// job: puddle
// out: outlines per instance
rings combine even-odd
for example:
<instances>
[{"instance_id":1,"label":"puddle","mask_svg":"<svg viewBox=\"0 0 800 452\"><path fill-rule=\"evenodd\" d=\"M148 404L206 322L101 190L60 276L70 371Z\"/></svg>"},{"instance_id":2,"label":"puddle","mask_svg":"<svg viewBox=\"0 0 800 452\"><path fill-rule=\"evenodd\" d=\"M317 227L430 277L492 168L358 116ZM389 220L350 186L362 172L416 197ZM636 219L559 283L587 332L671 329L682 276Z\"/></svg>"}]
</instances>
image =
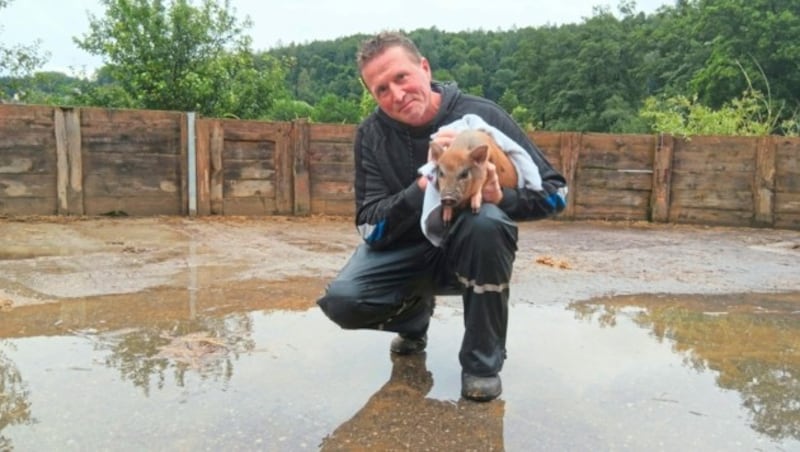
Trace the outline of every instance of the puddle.
<instances>
[{"instance_id":1,"label":"puddle","mask_svg":"<svg viewBox=\"0 0 800 452\"><path fill-rule=\"evenodd\" d=\"M426 355L393 359L388 352L391 335L376 331L341 331L308 303L309 293L279 292L280 286L263 285L261 298L223 291L201 296L177 290L23 307L0 313L0 450L384 450L392 448L419 450L619 450L787 450L800 448L800 304L798 295L674 296L625 296L568 305L512 304L503 397L485 405L459 400L460 369L456 358L463 325L458 299L445 296L436 310ZM293 285L319 290L319 282L296 281Z\"/></svg>"}]
</instances>

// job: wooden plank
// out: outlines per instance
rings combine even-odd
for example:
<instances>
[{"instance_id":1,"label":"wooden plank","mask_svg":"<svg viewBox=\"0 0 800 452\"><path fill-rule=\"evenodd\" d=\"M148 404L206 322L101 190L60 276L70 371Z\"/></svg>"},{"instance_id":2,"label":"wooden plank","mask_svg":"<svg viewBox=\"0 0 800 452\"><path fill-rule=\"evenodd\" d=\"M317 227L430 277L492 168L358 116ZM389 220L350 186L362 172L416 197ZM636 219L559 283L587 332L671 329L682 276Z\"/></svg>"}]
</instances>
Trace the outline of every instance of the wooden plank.
<instances>
[{"instance_id":1,"label":"wooden plank","mask_svg":"<svg viewBox=\"0 0 800 452\"><path fill-rule=\"evenodd\" d=\"M614 220L637 221L642 221L646 220L646 210L639 207L618 205L594 206L585 206L580 204L576 204L575 211L575 219L584 220Z\"/></svg>"},{"instance_id":2,"label":"wooden plank","mask_svg":"<svg viewBox=\"0 0 800 452\"><path fill-rule=\"evenodd\" d=\"M667 222L669 218L670 202L670 195L672 188L672 174L674 141L672 135L661 133L658 137L658 143L654 155L653 162L652 189L650 205L650 217L651 221L660 222Z\"/></svg>"},{"instance_id":3,"label":"wooden plank","mask_svg":"<svg viewBox=\"0 0 800 452\"><path fill-rule=\"evenodd\" d=\"M210 183L210 169L211 165L210 158L210 138L212 121L201 119L196 120L196 158L197 216L206 216L211 214Z\"/></svg>"},{"instance_id":4,"label":"wooden plank","mask_svg":"<svg viewBox=\"0 0 800 452\"><path fill-rule=\"evenodd\" d=\"M558 132L542 132L538 131L528 133L527 136L542 153L550 164L559 172L563 174L564 165L562 161L561 148L562 133Z\"/></svg>"},{"instance_id":5,"label":"wooden plank","mask_svg":"<svg viewBox=\"0 0 800 452\"><path fill-rule=\"evenodd\" d=\"M588 169L580 166L577 172L577 179L580 181L582 190L598 188L621 190L637 190L650 192L652 187L653 179L651 172L646 170L641 171L627 170Z\"/></svg>"},{"instance_id":6,"label":"wooden plank","mask_svg":"<svg viewBox=\"0 0 800 452\"><path fill-rule=\"evenodd\" d=\"M672 197L676 192L687 191L720 192L731 191L751 191L753 182L753 173L745 172L728 172L724 177L716 176L710 178L702 174L674 171L672 175Z\"/></svg>"},{"instance_id":7,"label":"wooden plank","mask_svg":"<svg viewBox=\"0 0 800 452\"><path fill-rule=\"evenodd\" d=\"M673 192L672 196L673 200L672 209L690 208L707 209L733 210L737 211L748 212L752 215L753 209L752 191L748 190L736 191L704 191L685 191Z\"/></svg>"},{"instance_id":8,"label":"wooden plank","mask_svg":"<svg viewBox=\"0 0 800 452\"><path fill-rule=\"evenodd\" d=\"M355 215L355 205L354 200L340 200L318 199L314 199L312 198L310 206L313 214L318 215L334 215L352 217Z\"/></svg>"},{"instance_id":9,"label":"wooden plank","mask_svg":"<svg viewBox=\"0 0 800 452\"><path fill-rule=\"evenodd\" d=\"M800 137L792 137L772 136L775 147L776 159L776 166L779 175L784 171L796 174L800 173L800 148Z\"/></svg>"},{"instance_id":10,"label":"wooden plank","mask_svg":"<svg viewBox=\"0 0 800 452\"><path fill-rule=\"evenodd\" d=\"M800 230L800 213L776 213L775 217L775 221L773 227L779 228L796 230Z\"/></svg>"},{"instance_id":11,"label":"wooden plank","mask_svg":"<svg viewBox=\"0 0 800 452\"><path fill-rule=\"evenodd\" d=\"M61 215L65 215L69 213L69 202L67 196L67 186L69 183L69 166L67 152L67 135L64 115L64 111L60 109L53 109L54 119L54 131L56 143L56 192L58 201L57 206L57 213Z\"/></svg>"},{"instance_id":12,"label":"wooden plank","mask_svg":"<svg viewBox=\"0 0 800 452\"><path fill-rule=\"evenodd\" d=\"M310 141L308 145L307 159L310 165L321 162L349 163L352 167L354 163L353 149L351 144L330 142L326 141Z\"/></svg>"},{"instance_id":13,"label":"wooden plank","mask_svg":"<svg viewBox=\"0 0 800 452\"><path fill-rule=\"evenodd\" d=\"M291 130L291 124L284 122L243 121L235 120L224 120L221 125L225 131L225 140L230 141L240 141L244 142L251 141L266 141L275 142L280 140L287 133Z\"/></svg>"},{"instance_id":14,"label":"wooden plank","mask_svg":"<svg viewBox=\"0 0 800 452\"><path fill-rule=\"evenodd\" d=\"M584 134L581 138L581 167L588 168L627 170L652 170L653 156L653 137L646 135L630 135Z\"/></svg>"},{"instance_id":15,"label":"wooden plank","mask_svg":"<svg viewBox=\"0 0 800 452\"><path fill-rule=\"evenodd\" d=\"M0 135L3 139L0 143L0 152L7 154L11 152L22 152L46 148L54 148L54 128L52 123L48 128L43 127L37 130L26 127L22 125L16 128L9 128L6 130L0 129Z\"/></svg>"},{"instance_id":16,"label":"wooden plank","mask_svg":"<svg viewBox=\"0 0 800 452\"><path fill-rule=\"evenodd\" d=\"M182 112L179 117L179 145L177 154L179 158L178 165L179 170L178 173L179 179L178 183L180 187L179 194L181 210L180 215L189 215L189 179L188 144L188 115Z\"/></svg>"},{"instance_id":17,"label":"wooden plank","mask_svg":"<svg viewBox=\"0 0 800 452\"><path fill-rule=\"evenodd\" d=\"M56 181L52 174L0 174L0 198L31 198L36 197L57 199L57 194L55 185Z\"/></svg>"},{"instance_id":18,"label":"wooden plank","mask_svg":"<svg viewBox=\"0 0 800 452\"><path fill-rule=\"evenodd\" d=\"M671 210L671 222L682 223L713 225L735 226L742 227L751 225L752 215L751 211L733 210L706 209L690 208L692 207L682 208Z\"/></svg>"},{"instance_id":19,"label":"wooden plank","mask_svg":"<svg viewBox=\"0 0 800 452\"><path fill-rule=\"evenodd\" d=\"M293 154L292 173L293 213L296 215L308 215L312 212L311 199L310 160L310 146L311 127L306 120L298 120L293 123L291 138Z\"/></svg>"},{"instance_id":20,"label":"wooden plank","mask_svg":"<svg viewBox=\"0 0 800 452\"><path fill-rule=\"evenodd\" d=\"M554 153L558 153L561 148L562 133L558 132L542 132L538 131L527 134L530 139L538 148L544 152Z\"/></svg>"},{"instance_id":21,"label":"wooden plank","mask_svg":"<svg viewBox=\"0 0 800 452\"><path fill-rule=\"evenodd\" d=\"M138 132L126 128L124 134L111 129L116 126L110 125L108 129L98 130L82 128L82 141L86 153L122 152L127 153L143 152L152 154L175 155L180 155L180 129L176 122L175 126L168 129L160 129L143 125Z\"/></svg>"},{"instance_id":22,"label":"wooden plank","mask_svg":"<svg viewBox=\"0 0 800 452\"><path fill-rule=\"evenodd\" d=\"M581 153L581 133L564 133L561 138L560 159L563 165L562 174L566 181L569 192L567 199L567 203L564 212L560 215L573 220L575 213L575 198L579 191L577 183L581 181L576 180L576 173L578 165L578 160Z\"/></svg>"},{"instance_id":23,"label":"wooden plank","mask_svg":"<svg viewBox=\"0 0 800 452\"><path fill-rule=\"evenodd\" d=\"M274 198L262 197L247 197L243 198L229 198L225 200L225 215L257 216L276 215L278 210L275 205Z\"/></svg>"},{"instance_id":24,"label":"wooden plank","mask_svg":"<svg viewBox=\"0 0 800 452\"><path fill-rule=\"evenodd\" d=\"M312 185L317 181L345 182L351 185L354 183L355 177L354 169L352 164L336 163L318 163L313 166L314 170L311 176L311 181Z\"/></svg>"},{"instance_id":25,"label":"wooden plank","mask_svg":"<svg viewBox=\"0 0 800 452\"><path fill-rule=\"evenodd\" d=\"M143 125L148 125L154 128L170 127L176 126L180 120L181 112L157 110L112 109L100 108L82 108L82 123L83 127L89 130L93 130L97 127L106 128L112 123L116 129L126 129Z\"/></svg>"},{"instance_id":26,"label":"wooden plank","mask_svg":"<svg viewBox=\"0 0 800 452\"><path fill-rule=\"evenodd\" d=\"M239 161L252 162L256 161L263 162L267 162L274 167L275 157L277 142L272 139L243 141L239 140L229 140L227 137L227 130L225 130L224 153L224 157L226 165Z\"/></svg>"},{"instance_id":27,"label":"wooden plank","mask_svg":"<svg viewBox=\"0 0 800 452\"><path fill-rule=\"evenodd\" d=\"M224 190L226 203L231 198L262 197L271 198L274 202L275 194L275 189L271 180L254 180L238 179L240 180L226 178Z\"/></svg>"},{"instance_id":28,"label":"wooden plank","mask_svg":"<svg viewBox=\"0 0 800 452\"><path fill-rule=\"evenodd\" d=\"M234 162L226 161L224 166L223 173L224 179L243 180L273 180L275 173L272 162L258 161L236 161Z\"/></svg>"},{"instance_id":29,"label":"wooden plank","mask_svg":"<svg viewBox=\"0 0 800 452\"><path fill-rule=\"evenodd\" d=\"M776 149L773 140L769 137L762 137L757 141L756 160L756 166L752 191L753 197L754 215L753 220L756 225L765 226L773 224L774 220L774 203L776 160Z\"/></svg>"},{"instance_id":30,"label":"wooden plank","mask_svg":"<svg viewBox=\"0 0 800 452\"><path fill-rule=\"evenodd\" d=\"M792 171L791 171L785 169L777 171L775 178L775 190L779 192L787 192L800 193L800 170Z\"/></svg>"},{"instance_id":31,"label":"wooden plank","mask_svg":"<svg viewBox=\"0 0 800 452\"><path fill-rule=\"evenodd\" d=\"M591 190L585 190L579 193L575 198L575 203L584 206L616 206L633 207L639 209L645 214L649 206L649 191L641 191L625 190L625 191L610 189L593 189Z\"/></svg>"},{"instance_id":32,"label":"wooden plank","mask_svg":"<svg viewBox=\"0 0 800 452\"><path fill-rule=\"evenodd\" d=\"M4 127L4 125L13 125L15 128L20 123L30 126L38 126L52 130L53 124L53 107L49 106L23 105L11 104L0 104L0 127Z\"/></svg>"},{"instance_id":33,"label":"wooden plank","mask_svg":"<svg viewBox=\"0 0 800 452\"><path fill-rule=\"evenodd\" d=\"M224 146L224 129L219 121L214 121L211 126L210 153L211 170L210 175L210 206L211 214L216 215L224 215L224 200L223 196L224 190L223 158Z\"/></svg>"},{"instance_id":34,"label":"wooden plank","mask_svg":"<svg viewBox=\"0 0 800 452\"><path fill-rule=\"evenodd\" d=\"M310 124L308 132L308 141L339 141L350 145L351 150L355 137L357 126L353 125L339 124Z\"/></svg>"},{"instance_id":35,"label":"wooden plank","mask_svg":"<svg viewBox=\"0 0 800 452\"><path fill-rule=\"evenodd\" d=\"M756 138L752 137L693 137L689 139L676 139L674 148L673 165L674 170L687 172L704 173L707 178L712 178L714 174L723 174L731 171L752 173L755 168Z\"/></svg>"},{"instance_id":36,"label":"wooden plank","mask_svg":"<svg viewBox=\"0 0 800 452\"><path fill-rule=\"evenodd\" d=\"M800 193L786 193L778 192L775 196L775 212L783 214L800 214Z\"/></svg>"},{"instance_id":37,"label":"wooden plank","mask_svg":"<svg viewBox=\"0 0 800 452\"><path fill-rule=\"evenodd\" d=\"M20 147L4 149L0 147L0 174L55 174L53 166L54 160L42 147Z\"/></svg>"},{"instance_id":38,"label":"wooden plank","mask_svg":"<svg viewBox=\"0 0 800 452\"><path fill-rule=\"evenodd\" d=\"M65 122L67 145L67 155L69 166L69 181L67 187L68 213L72 215L84 215L85 211L84 204L83 179L83 156L81 122L81 109L70 109L65 111L64 118Z\"/></svg>"},{"instance_id":39,"label":"wooden plank","mask_svg":"<svg viewBox=\"0 0 800 452\"><path fill-rule=\"evenodd\" d=\"M158 195L154 196L140 196L136 197L126 196L95 196L86 198L85 203L86 215L95 216L112 214L116 215L139 216L172 215L178 215L180 211L180 199L176 193L171 196Z\"/></svg>"},{"instance_id":40,"label":"wooden plank","mask_svg":"<svg viewBox=\"0 0 800 452\"><path fill-rule=\"evenodd\" d=\"M29 197L23 196L10 198L1 196L4 186L4 182L0 178L0 214L14 216L43 215L55 215L57 207L58 199L54 196L45 197L41 196Z\"/></svg>"},{"instance_id":41,"label":"wooden plank","mask_svg":"<svg viewBox=\"0 0 800 452\"><path fill-rule=\"evenodd\" d=\"M86 169L84 186L86 199L97 196L127 196L134 197L157 193L170 194L176 196L180 199L180 183L178 173L179 164L174 156L139 154L104 154L95 156L86 163Z\"/></svg>"},{"instance_id":42,"label":"wooden plank","mask_svg":"<svg viewBox=\"0 0 800 452\"><path fill-rule=\"evenodd\" d=\"M354 188L351 183L335 182L324 182L320 181L312 184L311 197L313 199L335 199L339 200L354 199Z\"/></svg>"},{"instance_id":43,"label":"wooden plank","mask_svg":"<svg viewBox=\"0 0 800 452\"><path fill-rule=\"evenodd\" d=\"M294 186L294 163L295 165L294 153L295 149L292 140L294 127L285 127L281 129L282 133L275 145L273 165L274 168L273 177L275 189L275 207L278 214L289 215L293 213L295 209L293 197Z\"/></svg>"}]
</instances>

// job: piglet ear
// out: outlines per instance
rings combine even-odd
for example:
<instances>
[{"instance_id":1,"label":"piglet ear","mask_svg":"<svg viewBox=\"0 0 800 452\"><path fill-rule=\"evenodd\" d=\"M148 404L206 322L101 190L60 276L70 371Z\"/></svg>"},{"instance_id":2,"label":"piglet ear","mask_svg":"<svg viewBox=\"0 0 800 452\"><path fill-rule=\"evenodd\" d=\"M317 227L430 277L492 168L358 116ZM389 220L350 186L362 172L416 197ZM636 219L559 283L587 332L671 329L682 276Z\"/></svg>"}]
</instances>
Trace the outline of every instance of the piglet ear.
<instances>
[{"instance_id":1,"label":"piglet ear","mask_svg":"<svg viewBox=\"0 0 800 452\"><path fill-rule=\"evenodd\" d=\"M488 158L488 145L483 144L477 146L470 151L470 156L473 161L477 164L482 164L486 162Z\"/></svg>"},{"instance_id":2,"label":"piglet ear","mask_svg":"<svg viewBox=\"0 0 800 452\"><path fill-rule=\"evenodd\" d=\"M435 142L431 141L429 149L429 157L434 161L438 161L441 156L444 152L445 148L439 144Z\"/></svg>"}]
</instances>

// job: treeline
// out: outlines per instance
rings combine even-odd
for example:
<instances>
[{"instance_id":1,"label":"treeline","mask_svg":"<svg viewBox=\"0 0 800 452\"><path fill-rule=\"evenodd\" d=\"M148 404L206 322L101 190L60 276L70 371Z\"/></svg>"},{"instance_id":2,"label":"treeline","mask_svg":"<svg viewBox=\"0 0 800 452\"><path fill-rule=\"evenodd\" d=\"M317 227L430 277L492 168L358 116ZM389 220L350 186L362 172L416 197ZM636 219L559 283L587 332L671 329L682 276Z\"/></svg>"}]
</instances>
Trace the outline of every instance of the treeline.
<instances>
[{"instance_id":1,"label":"treeline","mask_svg":"<svg viewBox=\"0 0 800 452\"><path fill-rule=\"evenodd\" d=\"M800 96L800 1L796 0L680 0L649 15L638 11L633 1L622 1L614 12L607 8L595 8L593 15L579 23L495 31L482 30L447 32L433 28L407 31L430 61L436 79L456 81L463 90L497 101L525 126L542 130L629 133L669 132L674 133L797 134ZM194 89L214 91L196 78L206 76L235 78L236 84L216 88L219 95L234 99L228 102L201 102L186 93L186 103L170 103L170 98L178 96L183 83L175 83L158 102L137 103L143 89L152 89L144 80L127 80L133 61L144 58L134 49L126 49L125 59L108 52L110 41L119 46L121 40L113 35L114 24L152 21L152 17L130 17L135 13L112 9L116 1L110 0L107 17L94 20L91 33L78 45L108 57L109 64L89 80L48 73L0 80L6 99L22 90L25 102L83 104L111 107L160 108L194 110L206 115L279 120L304 116L320 122L357 122L374 107L361 85L353 59L362 34L333 40L289 45L263 52L247 51L247 38L215 56L216 71L193 72ZM164 55L176 55L166 39ZM200 22L191 25L213 29L213 24ZM259 78L259 70L269 74L269 79ZM151 85L166 84L155 77Z\"/></svg>"}]
</instances>

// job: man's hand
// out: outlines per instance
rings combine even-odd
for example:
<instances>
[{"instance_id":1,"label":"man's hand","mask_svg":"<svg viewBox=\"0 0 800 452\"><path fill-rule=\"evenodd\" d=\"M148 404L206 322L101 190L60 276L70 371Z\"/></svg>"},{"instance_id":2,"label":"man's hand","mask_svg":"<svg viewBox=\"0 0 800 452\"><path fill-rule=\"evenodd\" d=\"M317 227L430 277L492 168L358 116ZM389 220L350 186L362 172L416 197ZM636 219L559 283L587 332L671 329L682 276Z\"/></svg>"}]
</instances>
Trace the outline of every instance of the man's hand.
<instances>
[{"instance_id":1,"label":"man's hand","mask_svg":"<svg viewBox=\"0 0 800 452\"><path fill-rule=\"evenodd\" d=\"M482 190L482 201L485 203L499 204L503 197L503 192L499 182L495 165L491 162L486 162L487 168L487 177Z\"/></svg>"},{"instance_id":2,"label":"man's hand","mask_svg":"<svg viewBox=\"0 0 800 452\"><path fill-rule=\"evenodd\" d=\"M445 149L449 147L458 132L453 129L440 129L434 136L431 141L438 144ZM429 146L428 161L433 161Z\"/></svg>"}]
</instances>

